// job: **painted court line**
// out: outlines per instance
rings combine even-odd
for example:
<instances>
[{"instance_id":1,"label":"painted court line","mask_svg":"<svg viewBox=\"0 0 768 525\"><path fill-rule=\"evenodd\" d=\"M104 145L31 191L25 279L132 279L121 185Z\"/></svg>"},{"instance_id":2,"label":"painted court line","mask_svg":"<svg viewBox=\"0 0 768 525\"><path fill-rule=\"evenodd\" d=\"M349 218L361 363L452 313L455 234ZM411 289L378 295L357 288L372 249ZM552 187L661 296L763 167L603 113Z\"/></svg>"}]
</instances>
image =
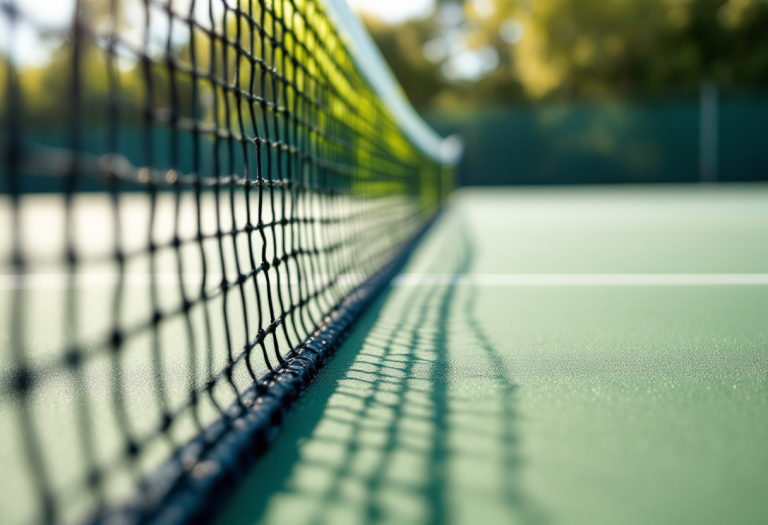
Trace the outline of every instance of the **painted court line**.
<instances>
[{"instance_id":1,"label":"painted court line","mask_svg":"<svg viewBox=\"0 0 768 525\"><path fill-rule=\"evenodd\" d=\"M764 274L414 274L396 275L391 284L398 287L448 285L473 286L675 286L768 285L768 273ZM115 273L86 273L73 276L58 273L56 274L0 275L0 289L55 289L73 287L115 287L120 281L120 275ZM126 286L150 286L153 280L156 286L177 286L180 280L178 273L159 273L153 277L147 273L125 273L122 283ZM329 275L317 275L302 279L303 283L316 286L327 284ZM185 285L199 285L202 281L202 274L184 273L181 279ZM365 276L355 274L339 276L338 283L353 286ZM220 283L223 275L211 272L206 278L206 282L213 285ZM298 284L298 280L282 278L284 284ZM259 285L267 284L262 274L257 277Z\"/></svg>"},{"instance_id":2,"label":"painted court line","mask_svg":"<svg viewBox=\"0 0 768 525\"><path fill-rule=\"evenodd\" d=\"M768 274L399 274L392 282L393 286L465 285L474 286L707 286L730 285L768 285Z\"/></svg>"},{"instance_id":3,"label":"painted court line","mask_svg":"<svg viewBox=\"0 0 768 525\"><path fill-rule=\"evenodd\" d=\"M27 289L49 289L115 287L121 283L125 286L134 286L147 287L152 285L159 286L178 286L180 282L187 286L199 286L203 281L203 275L198 273L185 273L180 276L173 272L159 272L153 275L143 272L126 272L122 276L118 273L100 272L86 273L72 275L64 273L35 273L23 275L15 274L0 274L0 290ZM332 277L324 273L311 276L302 276L301 284L319 287L328 285ZM364 274L348 273L337 276L336 283L343 286L355 286L364 280ZM208 272L204 278L208 285L217 286L221 283L223 277L221 273ZM299 285L295 270L289 280L285 274L281 274L281 284ZM262 271L255 277L259 286L266 286L267 282ZM232 285L237 280L234 271L228 278ZM270 278L273 285L277 284L277 277L273 272ZM248 285L253 284L250 276L247 280Z\"/></svg>"}]
</instances>

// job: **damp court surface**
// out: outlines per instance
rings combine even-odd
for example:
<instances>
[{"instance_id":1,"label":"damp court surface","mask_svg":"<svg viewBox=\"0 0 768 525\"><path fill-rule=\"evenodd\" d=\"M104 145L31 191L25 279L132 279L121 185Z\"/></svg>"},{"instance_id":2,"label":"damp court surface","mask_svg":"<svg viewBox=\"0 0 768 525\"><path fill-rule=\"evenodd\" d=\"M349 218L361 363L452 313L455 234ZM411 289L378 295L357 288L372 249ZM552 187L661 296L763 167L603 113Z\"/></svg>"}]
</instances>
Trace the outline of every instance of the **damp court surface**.
<instances>
[{"instance_id":1,"label":"damp court surface","mask_svg":"<svg viewBox=\"0 0 768 525\"><path fill-rule=\"evenodd\" d=\"M218 516L217 525L280 524L596 524L767 523L768 515L768 184L757 185L461 189L426 235L401 274L369 310L284 423L279 436Z\"/></svg>"}]
</instances>

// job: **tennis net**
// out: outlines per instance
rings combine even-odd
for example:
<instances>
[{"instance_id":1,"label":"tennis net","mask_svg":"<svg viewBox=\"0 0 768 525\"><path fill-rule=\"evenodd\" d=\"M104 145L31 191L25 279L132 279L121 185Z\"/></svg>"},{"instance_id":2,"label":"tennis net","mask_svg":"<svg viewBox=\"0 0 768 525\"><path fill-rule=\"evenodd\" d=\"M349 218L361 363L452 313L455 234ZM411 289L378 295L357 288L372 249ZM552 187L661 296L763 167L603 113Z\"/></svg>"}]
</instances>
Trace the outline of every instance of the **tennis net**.
<instances>
[{"instance_id":1,"label":"tennis net","mask_svg":"<svg viewBox=\"0 0 768 525\"><path fill-rule=\"evenodd\" d=\"M12 525L38 523L203 523L211 517L221 500L273 438L289 407L338 345L361 311L387 282L448 195L460 145L437 137L410 108L361 25L340 0L79 0L48 2L0 0L0 428L0 522Z\"/></svg>"}]
</instances>

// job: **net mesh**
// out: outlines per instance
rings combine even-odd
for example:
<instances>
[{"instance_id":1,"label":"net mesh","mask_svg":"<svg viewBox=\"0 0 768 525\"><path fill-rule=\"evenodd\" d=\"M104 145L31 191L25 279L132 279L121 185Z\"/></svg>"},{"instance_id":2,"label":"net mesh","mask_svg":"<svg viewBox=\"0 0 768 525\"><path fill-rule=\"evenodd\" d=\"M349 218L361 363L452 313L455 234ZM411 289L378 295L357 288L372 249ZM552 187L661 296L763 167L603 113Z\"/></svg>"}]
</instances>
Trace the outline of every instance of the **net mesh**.
<instances>
[{"instance_id":1,"label":"net mesh","mask_svg":"<svg viewBox=\"0 0 768 525\"><path fill-rule=\"evenodd\" d=\"M162 517L172 495L227 470L226 452L242 441L255 450L270 440L270 428L279 425L284 408L333 346L393 263L436 212L449 189L450 171L416 147L362 75L322 2L311 0L98 0L49 3L50 13L31 2L0 0L0 307L0 471L0 522L9 524L99 521L140 522ZM181 511L176 520L195 521Z\"/></svg>"}]
</instances>

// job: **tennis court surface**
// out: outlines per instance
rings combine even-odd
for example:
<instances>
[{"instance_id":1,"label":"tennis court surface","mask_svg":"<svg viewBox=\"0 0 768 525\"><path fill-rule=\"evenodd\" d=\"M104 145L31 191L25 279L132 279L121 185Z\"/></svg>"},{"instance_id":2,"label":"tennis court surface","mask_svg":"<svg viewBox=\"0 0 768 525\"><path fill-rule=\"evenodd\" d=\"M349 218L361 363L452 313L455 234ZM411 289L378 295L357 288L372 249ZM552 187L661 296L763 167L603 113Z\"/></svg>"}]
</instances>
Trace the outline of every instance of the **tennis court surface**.
<instances>
[{"instance_id":1,"label":"tennis court surface","mask_svg":"<svg viewBox=\"0 0 768 525\"><path fill-rule=\"evenodd\" d=\"M390 288L364 318L286 422L276 443L242 484L217 521L218 525L262 523L513 523L596 524L763 523L768 515L768 419L768 322L768 185L741 186L470 189L459 191Z\"/></svg>"},{"instance_id":2,"label":"tennis court surface","mask_svg":"<svg viewBox=\"0 0 768 525\"><path fill-rule=\"evenodd\" d=\"M233 525L237 524L762 523L768 515L768 384L768 185L454 189L455 169L463 154L461 139L436 135L411 106L365 28L343 0L218 0L72 1L51 17L18 0L0 2L0 525Z\"/></svg>"}]
</instances>

